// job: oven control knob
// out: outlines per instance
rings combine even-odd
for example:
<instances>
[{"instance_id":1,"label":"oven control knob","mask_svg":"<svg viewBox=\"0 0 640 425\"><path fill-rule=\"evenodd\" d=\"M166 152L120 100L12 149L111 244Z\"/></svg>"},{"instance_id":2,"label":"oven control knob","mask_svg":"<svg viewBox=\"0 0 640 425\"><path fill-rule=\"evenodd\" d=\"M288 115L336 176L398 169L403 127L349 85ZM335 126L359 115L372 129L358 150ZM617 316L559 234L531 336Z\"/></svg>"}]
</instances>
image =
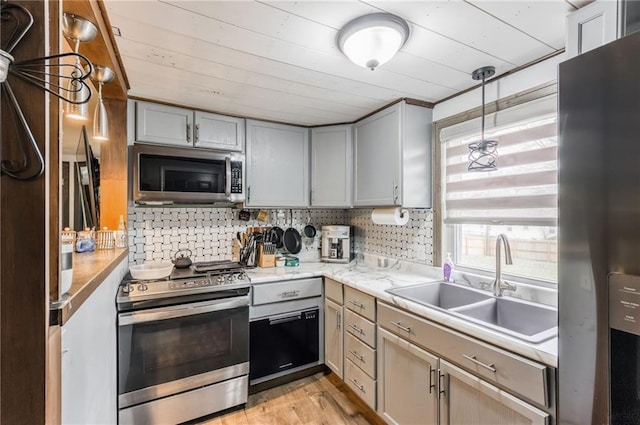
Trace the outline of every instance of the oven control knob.
<instances>
[{"instance_id":1,"label":"oven control knob","mask_svg":"<svg viewBox=\"0 0 640 425\"><path fill-rule=\"evenodd\" d=\"M246 274L243 272L237 274L237 278L238 280L242 280L246 279Z\"/></svg>"},{"instance_id":2,"label":"oven control knob","mask_svg":"<svg viewBox=\"0 0 640 425\"><path fill-rule=\"evenodd\" d=\"M234 279L235 281L235 275L231 274L230 273L227 277L227 281L232 282Z\"/></svg>"},{"instance_id":3,"label":"oven control knob","mask_svg":"<svg viewBox=\"0 0 640 425\"><path fill-rule=\"evenodd\" d=\"M148 285L144 283L140 283L137 288L140 291L146 291L148 289Z\"/></svg>"},{"instance_id":4,"label":"oven control knob","mask_svg":"<svg viewBox=\"0 0 640 425\"><path fill-rule=\"evenodd\" d=\"M224 281L224 276L220 275L221 276L217 276L216 280L218 284L222 284Z\"/></svg>"}]
</instances>

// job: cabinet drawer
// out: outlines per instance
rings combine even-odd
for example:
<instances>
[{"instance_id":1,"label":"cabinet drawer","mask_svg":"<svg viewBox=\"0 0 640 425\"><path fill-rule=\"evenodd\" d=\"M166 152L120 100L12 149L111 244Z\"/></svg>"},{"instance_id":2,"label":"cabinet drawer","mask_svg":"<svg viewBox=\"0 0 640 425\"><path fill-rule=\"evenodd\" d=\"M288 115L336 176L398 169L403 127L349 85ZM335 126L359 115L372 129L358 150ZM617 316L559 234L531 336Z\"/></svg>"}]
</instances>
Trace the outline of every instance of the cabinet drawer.
<instances>
[{"instance_id":1,"label":"cabinet drawer","mask_svg":"<svg viewBox=\"0 0 640 425\"><path fill-rule=\"evenodd\" d=\"M351 335L347 334L344 341L345 347L344 352L345 358L350 360L372 378L376 380L376 351L365 344L358 339Z\"/></svg>"},{"instance_id":2,"label":"cabinet drawer","mask_svg":"<svg viewBox=\"0 0 640 425\"><path fill-rule=\"evenodd\" d=\"M549 407L549 387L551 371L549 367L485 343L431 322L383 303L378 303L379 315L378 325L389 331L450 361L470 371L486 380L519 394L542 406Z\"/></svg>"},{"instance_id":3,"label":"cabinet drawer","mask_svg":"<svg viewBox=\"0 0 640 425\"><path fill-rule=\"evenodd\" d=\"M343 305L343 284L335 281L329 278L325 278L325 296L330 299L334 301L340 305Z\"/></svg>"},{"instance_id":4,"label":"cabinet drawer","mask_svg":"<svg viewBox=\"0 0 640 425\"><path fill-rule=\"evenodd\" d=\"M370 377L349 360L345 361L345 382L360 398L374 410L376 410L376 381Z\"/></svg>"},{"instance_id":5,"label":"cabinet drawer","mask_svg":"<svg viewBox=\"0 0 640 425\"><path fill-rule=\"evenodd\" d=\"M376 339L375 336L375 324L364 318L348 310L345 310L345 329L351 334L371 347L375 348Z\"/></svg>"},{"instance_id":6,"label":"cabinet drawer","mask_svg":"<svg viewBox=\"0 0 640 425\"><path fill-rule=\"evenodd\" d=\"M344 287L344 303L347 308L374 322L376 321L375 306L375 298L367 294L361 292L349 287Z\"/></svg>"},{"instance_id":7,"label":"cabinet drawer","mask_svg":"<svg viewBox=\"0 0 640 425\"><path fill-rule=\"evenodd\" d=\"M322 278L313 278L311 279L305 279L281 282L252 285L252 300L253 305L258 305L284 301L306 298L317 296L321 296L322 292Z\"/></svg>"}]
</instances>

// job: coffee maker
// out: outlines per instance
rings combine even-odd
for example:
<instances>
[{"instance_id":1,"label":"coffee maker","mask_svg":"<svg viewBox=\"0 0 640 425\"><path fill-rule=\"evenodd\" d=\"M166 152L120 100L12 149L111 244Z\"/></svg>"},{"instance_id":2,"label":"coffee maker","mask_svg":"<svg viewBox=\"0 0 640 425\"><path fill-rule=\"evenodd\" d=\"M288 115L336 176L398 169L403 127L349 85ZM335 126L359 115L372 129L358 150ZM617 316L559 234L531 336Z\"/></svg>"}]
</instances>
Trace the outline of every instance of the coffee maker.
<instances>
[{"instance_id":1,"label":"coffee maker","mask_svg":"<svg viewBox=\"0 0 640 425\"><path fill-rule=\"evenodd\" d=\"M339 225L333 225L331 226L322 226L322 241L321 260L325 262L342 263L349 263L353 258L352 230L351 226Z\"/></svg>"}]
</instances>

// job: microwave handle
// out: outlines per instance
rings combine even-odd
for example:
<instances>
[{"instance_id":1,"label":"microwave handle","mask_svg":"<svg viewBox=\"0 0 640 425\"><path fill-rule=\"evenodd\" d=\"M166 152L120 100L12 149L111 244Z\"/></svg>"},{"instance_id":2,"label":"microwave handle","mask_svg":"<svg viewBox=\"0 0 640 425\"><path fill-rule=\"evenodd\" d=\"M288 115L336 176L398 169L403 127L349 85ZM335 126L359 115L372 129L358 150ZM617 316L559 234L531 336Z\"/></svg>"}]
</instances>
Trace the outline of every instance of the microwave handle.
<instances>
[{"instance_id":1,"label":"microwave handle","mask_svg":"<svg viewBox=\"0 0 640 425\"><path fill-rule=\"evenodd\" d=\"M226 170L225 187L225 194L228 199L231 195L231 160L229 156L228 155L225 159Z\"/></svg>"}]
</instances>

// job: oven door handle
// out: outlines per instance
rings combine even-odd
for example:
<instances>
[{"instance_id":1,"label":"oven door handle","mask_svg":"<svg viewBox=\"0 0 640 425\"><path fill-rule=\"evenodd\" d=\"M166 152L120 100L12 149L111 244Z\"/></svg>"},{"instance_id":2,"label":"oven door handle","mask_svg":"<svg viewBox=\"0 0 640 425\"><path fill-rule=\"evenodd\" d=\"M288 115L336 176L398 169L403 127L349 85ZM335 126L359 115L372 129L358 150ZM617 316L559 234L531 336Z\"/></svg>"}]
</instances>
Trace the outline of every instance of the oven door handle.
<instances>
[{"instance_id":1,"label":"oven door handle","mask_svg":"<svg viewBox=\"0 0 640 425\"><path fill-rule=\"evenodd\" d=\"M235 297L189 304L187 305L175 306L144 311L139 311L123 313L119 313L118 322L119 326L125 326L148 322L155 322L174 318L185 317L194 315L219 311L242 307L249 305L249 296L242 296L240 297Z\"/></svg>"}]
</instances>

